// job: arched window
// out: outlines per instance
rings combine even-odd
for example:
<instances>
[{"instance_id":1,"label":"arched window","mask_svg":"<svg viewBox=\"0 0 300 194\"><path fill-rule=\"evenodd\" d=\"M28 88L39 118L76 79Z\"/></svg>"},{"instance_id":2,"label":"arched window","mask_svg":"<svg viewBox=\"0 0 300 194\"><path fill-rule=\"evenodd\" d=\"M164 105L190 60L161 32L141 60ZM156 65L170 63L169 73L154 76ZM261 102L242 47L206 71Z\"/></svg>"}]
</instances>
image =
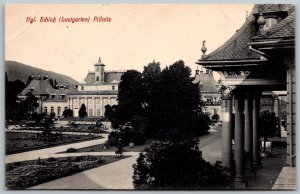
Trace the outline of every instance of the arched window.
<instances>
[{"instance_id":1,"label":"arched window","mask_svg":"<svg viewBox=\"0 0 300 194\"><path fill-rule=\"evenodd\" d=\"M60 105L57 109L57 116L60 116L61 114L61 109Z\"/></svg>"},{"instance_id":2,"label":"arched window","mask_svg":"<svg viewBox=\"0 0 300 194\"><path fill-rule=\"evenodd\" d=\"M51 108L50 113L54 113L54 107L52 105Z\"/></svg>"},{"instance_id":3,"label":"arched window","mask_svg":"<svg viewBox=\"0 0 300 194\"><path fill-rule=\"evenodd\" d=\"M64 110L67 110L69 108L66 106L65 105Z\"/></svg>"},{"instance_id":4,"label":"arched window","mask_svg":"<svg viewBox=\"0 0 300 194\"><path fill-rule=\"evenodd\" d=\"M47 113L47 107L45 105L44 109L44 113L48 114Z\"/></svg>"}]
</instances>

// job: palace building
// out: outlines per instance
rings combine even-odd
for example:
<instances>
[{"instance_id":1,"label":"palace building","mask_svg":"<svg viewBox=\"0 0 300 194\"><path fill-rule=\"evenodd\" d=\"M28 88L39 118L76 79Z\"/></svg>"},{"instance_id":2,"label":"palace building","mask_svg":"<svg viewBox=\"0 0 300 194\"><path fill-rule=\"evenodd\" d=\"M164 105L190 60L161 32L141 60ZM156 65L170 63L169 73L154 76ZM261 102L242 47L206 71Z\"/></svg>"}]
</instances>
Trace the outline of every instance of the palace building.
<instances>
[{"instance_id":1,"label":"palace building","mask_svg":"<svg viewBox=\"0 0 300 194\"><path fill-rule=\"evenodd\" d=\"M43 77L39 76L35 79L34 75L32 80L19 96L21 98L25 98L28 91L38 98L39 107L37 108L37 112L39 113L43 112L49 115L54 112L56 117L62 116L64 110L68 109L72 110L75 117L77 117L80 108L83 104L86 106L86 110L89 118L90 117L98 116L96 117L104 116L105 110L105 105L113 105L117 104L118 87L122 74L126 71L105 71L105 65L102 63L100 57L98 61L94 66L95 71L92 72L88 72L84 83L80 83L74 87L69 86L67 83L64 85L62 84L56 87L52 86L47 76Z\"/></svg>"},{"instance_id":2,"label":"palace building","mask_svg":"<svg viewBox=\"0 0 300 194\"><path fill-rule=\"evenodd\" d=\"M95 70L96 71L88 73L85 79L85 83L78 84L77 90L68 93L68 100L70 109L73 110L74 116L78 116L78 112L80 108L84 103L87 109L88 117L98 116L104 116L105 108L106 105L113 105L117 104L118 86L122 75L125 71L105 71L105 65L102 63L100 57L98 61L94 66Z\"/></svg>"}]
</instances>

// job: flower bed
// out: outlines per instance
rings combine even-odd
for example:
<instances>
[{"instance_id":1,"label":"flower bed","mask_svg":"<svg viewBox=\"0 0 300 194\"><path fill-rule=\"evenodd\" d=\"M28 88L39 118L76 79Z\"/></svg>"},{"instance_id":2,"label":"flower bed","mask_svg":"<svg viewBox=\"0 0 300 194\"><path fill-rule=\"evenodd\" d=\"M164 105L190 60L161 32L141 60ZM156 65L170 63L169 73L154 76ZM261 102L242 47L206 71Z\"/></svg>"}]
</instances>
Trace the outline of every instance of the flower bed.
<instances>
[{"instance_id":1,"label":"flower bed","mask_svg":"<svg viewBox=\"0 0 300 194\"><path fill-rule=\"evenodd\" d=\"M80 172L116 161L127 157L118 158L115 156L76 156L78 157L56 158L41 159L30 161L18 162L6 164L6 174L5 172L6 180L6 187L9 189L23 189L60 178L74 174Z\"/></svg>"},{"instance_id":2,"label":"flower bed","mask_svg":"<svg viewBox=\"0 0 300 194\"><path fill-rule=\"evenodd\" d=\"M55 139L51 141L47 141L40 138L38 134L30 133L18 133L6 132L6 143L5 147L6 151L6 154L12 154L27 151L45 148L69 143L73 143L83 141L91 140L101 138L103 137L88 136L70 135L62 135Z\"/></svg>"}]
</instances>

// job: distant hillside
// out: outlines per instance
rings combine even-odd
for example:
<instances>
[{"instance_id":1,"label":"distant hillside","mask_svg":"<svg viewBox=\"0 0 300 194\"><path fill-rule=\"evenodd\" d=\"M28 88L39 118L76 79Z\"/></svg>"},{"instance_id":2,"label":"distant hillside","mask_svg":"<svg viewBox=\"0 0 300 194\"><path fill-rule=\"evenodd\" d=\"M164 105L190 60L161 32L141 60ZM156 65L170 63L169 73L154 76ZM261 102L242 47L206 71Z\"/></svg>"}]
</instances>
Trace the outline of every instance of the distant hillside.
<instances>
[{"instance_id":1,"label":"distant hillside","mask_svg":"<svg viewBox=\"0 0 300 194\"><path fill-rule=\"evenodd\" d=\"M48 75L49 78L57 81L58 84L63 83L64 85L67 81L70 85L74 85L78 82L77 81L68 76L56 73L51 71L47 71L39 68L37 68L27 65L18 62L12 61L5 61L5 72L7 72L8 80L9 81L21 80L22 82L26 83L28 76L33 75L37 76L39 75L43 76Z\"/></svg>"}]
</instances>

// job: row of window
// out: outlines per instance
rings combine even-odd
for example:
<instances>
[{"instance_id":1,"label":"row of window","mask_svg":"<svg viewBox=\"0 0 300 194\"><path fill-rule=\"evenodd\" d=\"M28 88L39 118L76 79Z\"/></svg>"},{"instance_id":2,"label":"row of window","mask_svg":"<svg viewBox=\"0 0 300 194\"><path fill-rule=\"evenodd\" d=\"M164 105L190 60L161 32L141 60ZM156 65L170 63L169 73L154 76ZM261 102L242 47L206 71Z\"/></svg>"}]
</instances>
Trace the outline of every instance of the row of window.
<instances>
[{"instance_id":1,"label":"row of window","mask_svg":"<svg viewBox=\"0 0 300 194\"><path fill-rule=\"evenodd\" d=\"M113 84L112 89L113 90L115 90L115 86ZM84 86L81 86L81 90L84 90Z\"/></svg>"},{"instance_id":2,"label":"row of window","mask_svg":"<svg viewBox=\"0 0 300 194\"><path fill-rule=\"evenodd\" d=\"M61 107L59 107L61 106L57 107L57 114L58 116L61 115ZM45 105L44 109L44 113L46 113L47 115L48 111L48 109ZM50 113L54 113L54 108L55 107L51 106L50 111ZM69 108L65 106L64 109L65 110Z\"/></svg>"}]
</instances>

